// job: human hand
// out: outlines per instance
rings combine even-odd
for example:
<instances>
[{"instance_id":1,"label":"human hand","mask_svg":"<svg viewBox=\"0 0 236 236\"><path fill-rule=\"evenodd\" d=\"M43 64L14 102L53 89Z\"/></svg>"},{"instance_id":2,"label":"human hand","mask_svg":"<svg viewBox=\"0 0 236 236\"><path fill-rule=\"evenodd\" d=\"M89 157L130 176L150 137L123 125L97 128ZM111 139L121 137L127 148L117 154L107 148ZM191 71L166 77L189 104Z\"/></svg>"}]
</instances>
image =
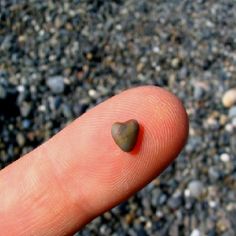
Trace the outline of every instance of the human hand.
<instances>
[{"instance_id":1,"label":"human hand","mask_svg":"<svg viewBox=\"0 0 236 236\"><path fill-rule=\"evenodd\" d=\"M47 236L56 235L71 235L93 219L126 199L143 187L164 170L176 157L186 142L188 131L188 121L186 113L180 101L173 95L163 89L151 86L147 86L128 90L106 101L92 109L79 118L48 141L25 156L7 167L0 172L0 235L36 236L41 235ZM138 140L134 150L130 153L122 152L111 137L111 127L114 122L130 120L135 118L140 124L140 130Z\"/></svg>"}]
</instances>

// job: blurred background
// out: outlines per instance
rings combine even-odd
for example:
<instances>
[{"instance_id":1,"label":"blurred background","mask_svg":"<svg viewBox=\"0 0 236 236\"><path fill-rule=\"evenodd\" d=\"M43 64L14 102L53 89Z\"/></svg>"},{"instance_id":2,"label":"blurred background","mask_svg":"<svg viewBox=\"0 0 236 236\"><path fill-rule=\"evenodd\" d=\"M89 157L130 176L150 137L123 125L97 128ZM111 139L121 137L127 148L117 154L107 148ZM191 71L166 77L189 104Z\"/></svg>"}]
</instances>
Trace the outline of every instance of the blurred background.
<instances>
[{"instance_id":1,"label":"blurred background","mask_svg":"<svg viewBox=\"0 0 236 236\"><path fill-rule=\"evenodd\" d=\"M136 86L152 84L163 87L174 93L183 101L190 118L190 135L186 147L177 160L158 178L127 201L96 219L82 230L77 236L103 235L121 236L125 235L136 236L152 235L157 236L175 236L182 235L199 236L203 235L212 236L232 236L236 235L236 90L230 90L236 87L236 2L232 0L197 0L193 1L183 0L115 0L111 1L95 0L48 1L30 0L0 0L0 168L4 167L42 143L90 108L125 89Z\"/></svg>"}]
</instances>

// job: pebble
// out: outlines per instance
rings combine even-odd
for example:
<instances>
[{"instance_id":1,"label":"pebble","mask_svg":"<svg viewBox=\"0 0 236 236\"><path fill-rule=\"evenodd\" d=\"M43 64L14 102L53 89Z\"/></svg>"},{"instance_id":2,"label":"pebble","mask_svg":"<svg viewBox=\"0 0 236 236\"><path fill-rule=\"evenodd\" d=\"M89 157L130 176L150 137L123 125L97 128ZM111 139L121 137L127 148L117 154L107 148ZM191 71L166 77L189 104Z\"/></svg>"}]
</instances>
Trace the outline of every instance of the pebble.
<instances>
[{"instance_id":1,"label":"pebble","mask_svg":"<svg viewBox=\"0 0 236 236\"><path fill-rule=\"evenodd\" d=\"M219 172L215 167L211 166L210 165L208 172L209 178L214 181L217 181L220 177L220 173Z\"/></svg>"},{"instance_id":2,"label":"pebble","mask_svg":"<svg viewBox=\"0 0 236 236\"><path fill-rule=\"evenodd\" d=\"M232 118L232 122L231 122L234 128L236 128L236 116Z\"/></svg>"},{"instance_id":3,"label":"pebble","mask_svg":"<svg viewBox=\"0 0 236 236\"><path fill-rule=\"evenodd\" d=\"M21 114L23 117L27 117L30 113L32 108L31 105L31 103L23 102L21 106L20 107Z\"/></svg>"},{"instance_id":4,"label":"pebble","mask_svg":"<svg viewBox=\"0 0 236 236\"><path fill-rule=\"evenodd\" d=\"M122 122L117 122L112 125L111 133L113 138L115 142L123 151L128 152L132 151L135 146L138 137L139 129L139 125L137 121L133 119L134 120L129 120L125 122L121 123Z\"/></svg>"},{"instance_id":5,"label":"pebble","mask_svg":"<svg viewBox=\"0 0 236 236\"><path fill-rule=\"evenodd\" d=\"M218 229L219 233L223 233L224 232L230 227L230 223L228 219L224 216L225 217L221 217L216 223L217 231Z\"/></svg>"},{"instance_id":6,"label":"pebble","mask_svg":"<svg viewBox=\"0 0 236 236\"><path fill-rule=\"evenodd\" d=\"M204 190L204 186L202 182L198 180L194 180L192 181L188 184L188 188L190 192L190 195L197 198L201 196L203 194Z\"/></svg>"},{"instance_id":7,"label":"pebble","mask_svg":"<svg viewBox=\"0 0 236 236\"><path fill-rule=\"evenodd\" d=\"M96 90L92 89L91 88L88 92L89 96L95 99L97 99L99 96L98 92Z\"/></svg>"},{"instance_id":8,"label":"pebble","mask_svg":"<svg viewBox=\"0 0 236 236\"><path fill-rule=\"evenodd\" d=\"M217 206L217 202L215 201L209 201L209 205L211 208L215 208Z\"/></svg>"},{"instance_id":9,"label":"pebble","mask_svg":"<svg viewBox=\"0 0 236 236\"><path fill-rule=\"evenodd\" d=\"M72 117L72 113L70 107L68 105L64 104L62 106L62 112L64 116L68 119L70 119Z\"/></svg>"},{"instance_id":10,"label":"pebble","mask_svg":"<svg viewBox=\"0 0 236 236\"><path fill-rule=\"evenodd\" d=\"M22 125L24 129L29 129L31 124L30 120L26 119L22 121Z\"/></svg>"},{"instance_id":11,"label":"pebble","mask_svg":"<svg viewBox=\"0 0 236 236\"><path fill-rule=\"evenodd\" d=\"M186 198L190 197L191 194L189 189L188 188L184 190L184 195Z\"/></svg>"},{"instance_id":12,"label":"pebble","mask_svg":"<svg viewBox=\"0 0 236 236\"><path fill-rule=\"evenodd\" d=\"M236 106L234 106L230 108L229 111L228 116L230 116L228 117L232 119L232 118L236 117Z\"/></svg>"},{"instance_id":13,"label":"pebble","mask_svg":"<svg viewBox=\"0 0 236 236\"><path fill-rule=\"evenodd\" d=\"M153 47L153 52L155 53L159 53L160 52L160 48L158 46L154 46L156 47Z\"/></svg>"},{"instance_id":14,"label":"pebble","mask_svg":"<svg viewBox=\"0 0 236 236\"><path fill-rule=\"evenodd\" d=\"M230 155L228 153L224 153L220 155L220 158L222 162L229 162L230 160Z\"/></svg>"},{"instance_id":15,"label":"pebble","mask_svg":"<svg viewBox=\"0 0 236 236\"><path fill-rule=\"evenodd\" d=\"M236 134L232 134L234 135L231 135L230 140L230 145L231 151L234 156L236 156Z\"/></svg>"},{"instance_id":16,"label":"pebble","mask_svg":"<svg viewBox=\"0 0 236 236\"><path fill-rule=\"evenodd\" d=\"M21 134L23 133L18 133L16 137L17 138L17 142L21 148L22 147L25 145L25 137Z\"/></svg>"},{"instance_id":17,"label":"pebble","mask_svg":"<svg viewBox=\"0 0 236 236\"><path fill-rule=\"evenodd\" d=\"M63 93L65 85L64 87L64 78L61 76L52 76L54 77L49 77L46 81L47 86L48 86L53 93L58 94Z\"/></svg>"},{"instance_id":18,"label":"pebble","mask_svg":"<svg viewBox=\"0 0 236 236\"><path fill-rule=\"evenodd\" d=\"M174 67L172 68L178 68L179 64L180 63L179 58L175 58L171 61L171 65Z\"/></svg>"},{"instance_id":19,"label":"pebble","mask_svg":"<svg viewBox=\"0 0 236 236\"><path fill-rule=\"evenodd\" d=\"M222 98L222 102L224 106L228 108L234 105L235 103L236 105L236 88L233 88L225 92Z\"/></svg>"},{"instance_id":20,"label":"pebble","mask_svg":"<svg viewBox=\"0 0 236 236\"><path fill-rule=\"evenodd\" d=\"M5 99L7 94L7 93L3 86L0 85L0 99Z\"/></svg>"},{"instance_id":21,"label":"pebble","mask_svg":"<svg viewBox=\"0 0 236 236\"><path fill-rule=\"evenodd\" d=\"M195 229L191 232L190 236L201 236L201 232L197 229Z\"/></svg>"},{"instance_id":22,"label":"pebble","mask_svg":"<svg viewBox=\"0 0 236 236\"><path fill-rule=\"evenodd\" d=\"M182 202L182 197L180 196L174 196L170 198L169 199L167 203L170 208L174 210L179 208L181 206Z\"/></svg>"},{"instance_id":23,"label":"pebble","mask_svg":"<svg viewBox=\"0 0 236 236\"><path fill-rule=\"evenodd\" d=\"M203 97L205 91L204 90L200 85L199 87L197 83L194 88L194 94L193 94L195 99L197 100L201 100Z\"/></svg>"}]
</instances>

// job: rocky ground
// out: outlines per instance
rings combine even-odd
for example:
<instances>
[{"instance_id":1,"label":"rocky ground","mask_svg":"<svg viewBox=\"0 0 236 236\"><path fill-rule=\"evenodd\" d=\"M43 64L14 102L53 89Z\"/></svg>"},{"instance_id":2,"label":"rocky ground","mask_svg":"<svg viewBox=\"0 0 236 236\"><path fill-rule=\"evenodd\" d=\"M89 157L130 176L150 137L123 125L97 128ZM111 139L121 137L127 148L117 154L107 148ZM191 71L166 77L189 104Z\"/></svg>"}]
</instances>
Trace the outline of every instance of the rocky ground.
<instances>
[{"instance_id":1,"label":"rocky ground","mask_svg":"<svg viewBox=\"0 0 236 236\"><path fill-rule=\"evenodd\" d=\"M235 236L236 232L235 220L236 213L236 90L224 94L230 89L236 87L236 2L232 0L198 0L194 1L182 0L115 0L111 1L95 0L48 1L30 0L0 0L0 169L37 146L57 132L76 117L107 98L123 90L134 86L151 84L164 87L176 94L184 103L190 118L190 137L185 149L177 160L159 177L129 200L98 218L83 229L78 235L85 236L93 235L134 236L156 235L165 236L189 235L194 236L209 235Z\"/></svg>"}]
</instances>

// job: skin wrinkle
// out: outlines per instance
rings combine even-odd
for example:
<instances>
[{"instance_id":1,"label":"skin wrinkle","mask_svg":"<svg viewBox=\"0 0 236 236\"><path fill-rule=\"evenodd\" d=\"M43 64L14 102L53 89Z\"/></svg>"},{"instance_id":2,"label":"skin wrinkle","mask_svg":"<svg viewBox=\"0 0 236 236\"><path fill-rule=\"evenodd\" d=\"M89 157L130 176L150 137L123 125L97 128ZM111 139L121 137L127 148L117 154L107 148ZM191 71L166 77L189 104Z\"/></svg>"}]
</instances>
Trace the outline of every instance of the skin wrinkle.
<instances>
[{"instance_id":1,"label":"skin wrinkle","mask_svg":"<svg viewBox=\"0 0 236 236\"><path fill-rule=\"evenodd\" d=\"M149 169L149 168L152 164L153 160L155 157L156 156L158 156L159 151L154 152L150 153L150 154L145 151L141 152L140 153L140 158L136 161L138 162L131 162L130 165L132 165L132 169L140 169L140 165L142 168L142 170ZM127 172L125 168L122 172L121 179L123 180L121 185L122 187L124 182L126 185L127 186L131 185L127 180L131 179L130 180L130 181L134 186L135 178L135 173L131 172ZM149 127L146 127L146 140L150 140L147 142L144 141L148 146L142 149L145 150L153 150L153 146L152 148L149 147L151 143L154 143L154 146L158 146L156 145L158 144L150 141L154 141L155 139L153 135L152 135L153 133ZM150 156L148 157L150 158L145 158L146 155ZM157 154L154 157L153 153ZM153 138L151 137L153 136ZM148 137L150 138L147 138Z\"/></svg>"},{"instance_id":2,"label":"skin wrinkle","mask_svg":"<svg viewBox=\"0 0 236 236\"><path fill-rule=\"evenodd\" d=\"M158 105L154 106L159 109L155 109L157 110L153 109L157 112L155 112L155 116L157 116L160 121L158 122L163 123L163 124L165 128L164 129L166 132L166 134L162 136L164 136L164 138L169 139L171 138L171 135L169 135L170 131L170 129L171 125L169 125L175 118L172 112L169 112L172 110L167 108L169 108L169 105L166 106L166 102L162 102L161 100L156 98L156 96L147 96L147 101L152 104L156 104L158 99ZM166 110L164 111L168 110L167 114L168 113L169 113L168 117L170 120L170 122L168 122L168 125L166 122L162 122L162 120L169 121L166 117L162 119L159 118L163 116L158 115L160 114L159 110L162 110L158 107L161 103L162 104L161 108L165 107ZM162 146L160 146L159 144L159 148L157 147L156 149L166 150L167 147L163 145L166 144L168 143L166 142L159 142L161 141L157 142L157 143L161 144ZM150 166L152 162L151 158L149 158L149 163L142 163L142 166L145 167L145 165ZM152 150L152 148L148 148L148 150ZM139 164L140 163L136 163L138 167ZM149 140L152 140L152 138L149 138ZM155 143L154 146L157 146ZM149 133L152 134L152 132ZM158 156L158 155L159 154L155 155ZM124 177L127 178L127 177L128 176Z\"/></svg>"},{"instance_id":3,"label":"skin wrinkle","mask_svg":"<svg viewBox=\"0 0 236 236\"><path fill-rule=\"evenodd\" d=\"M150 127L148 125L146 128L146 134L145 138L146 142L145 143L146 145L147 146L142 149L141 157L138 162L134 163L138 166L142 166L140 167L145 168L146 166L150 166L153 158L153 152L149 153L151 149L152 151L153 146L155 146L158 144L153 140L157 141L156 140L153 135L152 128L148 128ZM145 158L146 155L150 156L150 158ZM156 156L158 156L158 153L155 153ZM150 148L150 147L152 143L152 148Z\"/></svg>"},{"instance_id":4,"label":"skin wrinkle","mask_svg":"<svg viewBox=\"0 0 236 236\"><path fill-rule=\"evenodd\" d=\"M51 173L50 177L46 178L52 181L52 184L49 186L55 186L52 188L50 188L50 191L55 188L54 194L50 196L47 195L47 191L45 188L45 192L41 194L43 195L42 196L38 196L38 199L34 199L34 204L36 205L33 209L31 205L30 207L26 209L26 213L30 208L31 212L34 209L40 209L40 207L44 205L44 202L52 203L51 206L55 205L54 204L55 198L54 196L58 196L56 197L57 201L57 205L60 201L62 203L59 205L64 207L59 209L58 208L50 207L52 208L45 210L50 212L51 215L52 213L57 217L53 218L50 222L45 223L44 228L47 229L51 229L50 225L53 225L53 222L61 222L61 217L63 220L63 214L64 210L62 209L67 209L67 212L70 208L69 207L71 202L67 200L68 195L58 179L57 180L56 176L52 177L54 170L53 171L49 171L46 173ZM49 155L48 151L44 144L44 146L39 149L35 153L39 160L40 157L46 158L49 162L48 163L49 170L50 168L50 163L52 169L55 169L53 163L50 161L52 160ZM34 224L30 224L30 227L34 228ZM31 235L35 236L35 232L34 234L33 230ZM38 179L40 183L41 178L39 176ZM46 214L36 214L42 216ZM49 233L48 231L46 235L50 235L50 231ZM44 196L49 197L51 198L44 198ZM39 221L36 219L34 219L35 222ZM68 224L64 221L64 225ZM32 189L29 186L28 189ZM28 175L31 176L30 172ZM27 230L30 231L30 228ZM41 169L36 168L39 170ZM36 157L35 160L37 160ZM53 228L52 231L53 233Z\"/></svg>"},{"instance_id":5,"label":"skin wrinkle","mask_svg":"<svg viewBox=\"0 0 236 236\"><path fill-rule=\"evenodd\" d=\"M155 119L157 119L164 123L163 121L165 121L166 117L164 117L162 113L164 112L162 111L165 111L165 113L168 108L169 108L167 102L163 102L161 99L157 98L152 95L149 95L147 99L150 104L150 105L154 106L153 111L153 117L154 115Z\"/></svg>"},{"instance_id":6,"label":"skin wrinkle","mask_svg":"<svg viewBox=\"0 0 236 236\"><path fill-rule=\"evenodd\" d=\"M155 97L152 95L151 95L147 97L148 102L154 107L153 110L153 114L155 118L156 122L161 123L164 128L163 130L165 131L165 132L169 130L169 127L165 124L168 122L168 118L167 120L162 113L162 110L164 106L163 102L159 98ZM159 142L161 141L157 139L159 146L160 147L155 148L156 152L160 152L158 151L166 148L162 146L168 142ZM150 132L153 136L154 137L158 137L158 129L155 133ZM162 135L162 138L166 138L166 135ZM162 104L162 109L159 108L160 104ZM147 150L152 150L151 148ZM152 125L155 126L155 124ZM165 108L167 107L166 105ZM166 122L163 122L164 121ZM157 155L158 157L158 154Z\"/></svg>"},{"instance_id":7,"label":"skin wrinkle","mask_svg":"<svg viewBox=\"0 0 236 236\"><path fill-rule=\"evenodd\" d=\"M156 100L158 100L158 104L155 106L154 111L154 116L160 119L165 127L167 128L163 129L166 131L166 135L163 135L164 138L170 137L168 139L170 142L173 138L174 140L173 135L169 135L169 134L171 131L169 127L167 127L172 125L170 124L175 124L175 121L180 120L178 116L177 115L178 113L176 107L174 107L171 103L167 101L163 101L160 99L152 95L149 95L147 99L149 102L154 104ZM167 119L163 116L159 114L161 114L160 111L164 111L163 110L169 114ZM181 128L184 129L183 123L179 122L179 125L183 127ZM168 143L169 142L162 142L160 143L164 145ZM165 149L169 147L163 147ZM177 102L181 103L180 101Z\"/></svg>"},{"instance_id":8,"label":"skin wrinkle","mask_svg":"<svg viewBox=\"0 0 236 236\"><path fill-rule=\"evenodd\" d=\"M21 179L22 180L18 183L18 187L19 189L16 196L22 202L27 202L28 198L31 194L33 192L36 190L36 187L39 183L38 178L36 174L35 170L33 166L37 166L35 164L37 161L36 157L33 161L32 159L32 164L28 171L29 172L25 172L19 173L19 179ZM6 213L7 212L9 208L10 209L16 197L15 196L15 189L13 189L10 191L10 195L9 193L5 195L4 199L5 199L4 205ZM4 191L3 193L0 194L4 194ZM37 167L40 168L40 166ZM30 193L29 191L30 189Z\"/></svg>"},{"instance_id":9,"label":"skin wrinkle","mask_svg":"<svg viewBox=\"0 0 236 236\"><path fill-rule=\"evenodd\" d=\"M99 178L104 176L105 180L107 175L106 173L107 173L106 169L103 168L103 171L101 171L103 174L103 176L94 176L94 173L97 173L93 171L91 172L89 172L90 168L90 165L86 166L80 167L87 170L87 175L91 177L92 179L92 176L95 180L95 178L99 180L99 179L101 179ZM109 181L115 180L117 179L119 175L118 170L117 172L118 163L114 161L111 159L110 158L113 167L114 166L115 166L115 172L118 173L117 177L116 175L114 180L114 178L109 178ZM86 159L82 162L87 163L87 162L91 157L91 160L93 160L93 156L89 157L88 155ZM94 129L92 133L91 131L91 134L96 132ZM89 139L93 140L93 137L89 137ZM110 171L113 172L114 172L114 171ZM108 164L107 166L109 166ZM114 176L113 174L112 176ZM85 142L86 144L86 141Z\"/></svg>"},{"instance_id":10,"label":"skin wrinkle","mask_svg":"<svg viewBox=\"0 0 236 236\"><path fill-rule=\"evenodd\" d=\"M47 178L51 182L49 186L50 187L50 191L54 190L53 193L53 195L48 195L47 193L47 189L39 196L35 196L34 201L35 206L30 206L30 208L29 208L31 211L35 209L35 211L38 211L39 208L40 210L42 205L43 206L45 202L52 203L52 207L53 206L55 198L57 199L57 205L60 201L61 205L60 203L61 206L65 206L69 205L66 202L66 196L65 192L61 186L56 178L51 176ZM57 221L59 215L62 210L63 209L58 209L53 207L49 209L42 209L43 211L41 212L45 212L50 211L50 214L52 214L56 216L56 217L52 220ZM47 156L47 152L45 149L41 149L45 151L40 152L44 155L44 158L46 154ZM52 171L46 172L51 174L55 173ZM36 214L40 216L45 215L43 214ZM39 182L41 177L39 176L38 175ZM35 219L33 220L37 222L37 219ZM50 222L47 224L52 224L52 222ZM50 158L47 159L50 160ZM42 177L42 172L41 175ZM58 188L59 186L59 190Z\"/></svg>"},{"instance_id":11,"label":"skin wrinkle","mask_svg":"<svg viewBox=\"0 0 236 236\"><path fill-rule=\"evenodd\" d=\"M57 179L57 184L61 186L58 187L62 190L65 200L66 198L69 203L68 206L71 204L77 208L80 210L78 210L79 214L90 215L92 211L92 206L90 206L89 202L86 201L87 191L85 191L86 187L85 189L86 184L82 185L80 181L79 187L80 185L79 192L79 196L77 195L75 199L73 196L73 194L69 194L68 191L68 185L62 185L59 183L65 183L65 181L61 181L61 176L54 172L55 168L53 167L57 166L55 162L56 160L56 158L50 158L51 165L53 170L52 171L55 175L55 179ZM70 161L69 163L63 166L67 168L63 168L65 172L63 174L68 173L66 176L68 177L70 176L69 173L67 172L71 172L71 168L78 166L76 165L71 165ZM62 166L61 162L60 163L60 168L57 169L60 170L61 170ZM80 202L78 203L84 202L85 204L78 204L77 202ZM73 179L67 178L68 180L68 182L72 180ZM80 200L81 201L78 201L78 196ZM54 157L54 155L49 156L52 157ZM83 169L83 167L79 168L82 169ZM79 169L78 167L78 171L79 173Z\"/></svg>"},{"instance_id":12,"label":"skin wrinkle","mask_svg":"<svg viewBox=\"0 0 236 236\"><path fill-rule=\"evenodd\" d=\"M163 150L167 150L169 146L169 142L172 138L170 134L171 134L173 130L171 128L171 122L168 122L170 121L166 119L166 121L167 122L163 123L164 130L163 128L164 132L163 130L163 137L164 141L160 142L159 141L160 145L159 149Z\"/></svg>"}]
</instances>

